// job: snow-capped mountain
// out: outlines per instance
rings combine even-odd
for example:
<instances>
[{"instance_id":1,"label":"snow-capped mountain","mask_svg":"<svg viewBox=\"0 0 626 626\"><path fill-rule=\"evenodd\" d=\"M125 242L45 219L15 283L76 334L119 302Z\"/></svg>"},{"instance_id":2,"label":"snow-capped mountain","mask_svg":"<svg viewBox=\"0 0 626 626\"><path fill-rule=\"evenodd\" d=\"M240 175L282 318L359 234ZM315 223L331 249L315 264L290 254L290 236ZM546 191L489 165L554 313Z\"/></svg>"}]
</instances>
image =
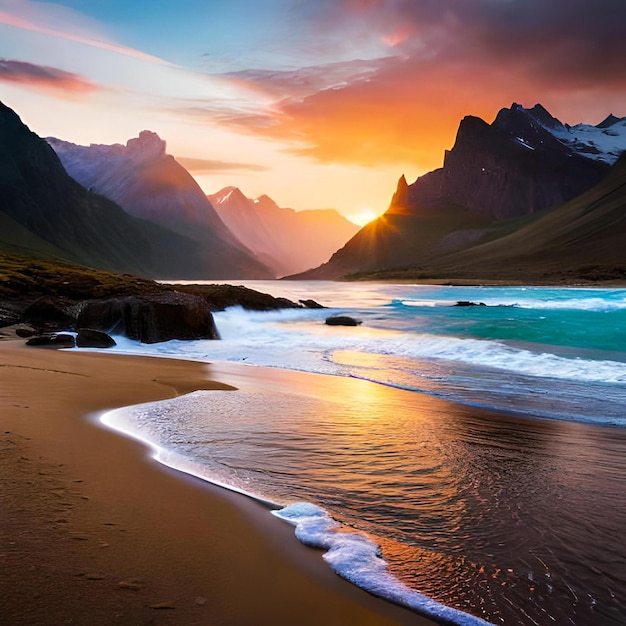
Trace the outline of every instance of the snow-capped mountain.
<instances>
[{"instance_id":1,"label":"snow-capped mountain","mask_svg":"<svg viewBox=\"0 0 626 626\"><path fill-rule=\"evenodd\" d=\"M170 155L166 154L166 143L155 133L143 130L138 137L130 140L125 144L81 146L55 138L47 139L71 177L88 189L116 202L130 215L151 221L192 239L204 246L214 259L214 265L206 278L266 278L274 276L227 228L193 177Z\"/></svg>"},{"instance_id":2,"label":"snow-capped mountain","mask_svg":"<svg viewBox=\"0 0 626 626\"><path fill-rule=\"evenodd\" d=\"M626 117L619 118L610 113L600 124L594 126L582 123L572 126L562 123L557 119L551 116L541 105L537 105L531 109L525 109L520 105L513 105L534 119L573 152L581 156L607 163L613 165L626 149ZM520 140L528 149L534 149L535 147Z\"/></svg>"}]
</instances>

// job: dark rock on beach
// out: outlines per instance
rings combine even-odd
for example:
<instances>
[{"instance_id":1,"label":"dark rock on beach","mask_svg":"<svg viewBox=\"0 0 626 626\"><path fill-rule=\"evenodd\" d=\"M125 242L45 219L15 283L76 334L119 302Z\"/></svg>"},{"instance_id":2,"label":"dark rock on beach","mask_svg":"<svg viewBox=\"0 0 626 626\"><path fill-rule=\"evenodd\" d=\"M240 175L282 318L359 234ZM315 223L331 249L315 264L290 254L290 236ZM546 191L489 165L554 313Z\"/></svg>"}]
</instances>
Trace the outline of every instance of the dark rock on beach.
<instances>
[{"instance_id":1,"label":"dark rock on beach","mask_svg":"<svg viewBox=\"0 0 626 626\"><path fill-rule=\"evenodd\" d=\"M115 340L106 333L98 330L90 329L80 329L77 334L76 339L76 347L107 348L115 346L116 344Z\"/></svg>"},{"instance_id":2,"label":"dark rock on beach","mask_svg":"<svg viewBox=\"0 0 626 626\"><path fill-rule=\"evenodd\" d=\"M34 329L28 327L22 326L15 328L15 333L18 337L23 338L29 338L34 336L38 334L37 333Z\"/></svg>"},{"instance_id":3,"label":"dark rock on beach","mask_svg":"<svg viewBox=\"0 0 626 626\"><path fill-rule=\"evenodd\" d=\"M55 262L4 253L0 250L0 328L7 329L2 336L14 338L18 322L40 335L85 328L107 332L126 333L130 337L149 343L174 339L219 338L210 311L218 311L234 305L248 310L265 311L303 307L287 298L278 298L241 286L221 284L161 284L129 274L118 274L62 262Z\"/></svg>"},{"instance_id":4,"label":"dark rock on beach","mask_svg":"<svg viewBox=\"0 0 626 626\"><path fill-rule=\"evenodd\" d=\"M331 316L326 319L325 322L327 325L336 326L357 326L363 322L349 316Z\"/></svg>"},{"instance_id":5,"label":"dark rock on beach","mask_svg":"<svg viewBox=\"0 0 626 626\"><path fill-rule=\"evenodd\" d=\"M458 301L452 306L460 307L487 306L484 302L461 301Z\"/></svg>"},{"instance_id":6,"label":"dark rock on beach","mask_svg":"<svg viewBox=\"0 0 626 626\"><path fill-rule=\"evenodd\" d=\"M65 328L70 327L73 323L73 317L68 311L66 306L57 299L47 296L43 296L35 301L26 308L22 314L21 319L22 323L27 323L37 328L44 328L50 325Z\"/></svg>"},{"instance_id":7,"label":"dark rock on beach","mask_svg":"<svg viewBox=\"0 0 626 626\"><path fill-rule=\"evenodd\" d=\"M217 339L218 335L211 312L205 300L198 296L170 291L146 296L131 296L88 302L84 303L77 320L77 327L99 330L114 334L121 334L144 343L153 343L175 339L183 340L198 339Z\"/></svg>"},{"instance_id":8,"label":"dark rock on beach","mask_svg":"<svg viewBox=\"0 0 626 626\"><path fill-rule=\"evenodd\" d=\"M75 347L75 340L73 336L68 334L61 333L59 334L41 335L28 339L26 345L31 346L42 347L65 348L71 348Z\"/></svg>"}]
</instances>

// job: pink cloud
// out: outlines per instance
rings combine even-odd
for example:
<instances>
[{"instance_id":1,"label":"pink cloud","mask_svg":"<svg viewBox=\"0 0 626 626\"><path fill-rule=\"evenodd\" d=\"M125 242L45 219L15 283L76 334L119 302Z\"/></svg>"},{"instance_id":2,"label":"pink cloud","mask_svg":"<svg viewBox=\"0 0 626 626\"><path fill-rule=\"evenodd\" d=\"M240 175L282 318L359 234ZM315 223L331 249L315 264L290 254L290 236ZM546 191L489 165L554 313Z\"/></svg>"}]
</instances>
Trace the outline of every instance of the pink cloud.
<instances>
[{"instance_id":1,"label":"pink cloud","mask_svg":"<svg viewBox=\"0 0 626 626\"><path fill-rule=\"evenodd\" d=\"M137 50L114 43L79 34L47 27L34 21L26 19L16 15L11 14L5 11L0 11L0 23L17 28L23 29L53 37L57 37L65 40L98 48L131 57L152 62L165 63L165 61Z\"/></svg>"},{"instance_id":2,"label":"pink cloud","mask_svg":"<svg viewBox=\"0 0 626 626\"><path fill-rule=\"evenodd\" d=\"M51 67L13 60L0 59L0 81L25 84L42 89L51 89L77 94L93 92L99 89L97 85L78 75Z\"/></svg>"}]
</instances>

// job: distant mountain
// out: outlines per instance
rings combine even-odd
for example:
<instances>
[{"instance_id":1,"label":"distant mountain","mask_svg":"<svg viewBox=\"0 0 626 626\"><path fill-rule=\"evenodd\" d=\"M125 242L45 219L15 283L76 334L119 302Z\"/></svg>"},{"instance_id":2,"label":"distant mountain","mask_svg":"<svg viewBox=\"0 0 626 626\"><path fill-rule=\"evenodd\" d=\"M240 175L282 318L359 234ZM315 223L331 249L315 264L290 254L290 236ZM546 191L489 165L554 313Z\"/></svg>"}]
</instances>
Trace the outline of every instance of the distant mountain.
<instances>
[{"instance_id":1,"label":"distant mountain","mask_svg":"<svg viewBox=\"0 0 626 626\"><path fill-rule=\"evenodd\" d=\"M200 246L189 240L156 225L130 216L114 203L88 191L69 176L53 150L46 142L28 129L13 110L0 102L0 250L23 253L40 258L59 258L99 268L163 278L198 277L204 275L204 253Z\"/></svg>"},{"instance_id":2,"label":"distant mountain","mask_svg":"<svg viewBox=\"0 0 626 626\"><path fill-rule=\"evenodd\" d=\"M166 144L157 134L145 130L136 138L128 140L126 144L80 146L54 138L47 139L70 175L83 186L117 203L130 215L152 222L195 241L204 249L206 278L271 278L274 274L230 232L192 176L170 155L166 154Z\"/></svg>"},{"instance_id":3,"label":"distant mountain","mask_svg":"<svg viewBox=\"0 0 626 626\"><path fill-rule=\"evenodd\" d=\"M360 231L324 265L300 277L307 278L337 278L346 274L366 273L403 268L432 268L441 258L516 229L529 216L572 200L596 185L606 176L621 151L626 150L626 118L609 117L597 127L582 125L568 127L552 116L540 104L528 110L514 103L509 109L501 109L492 125L472 116L465 117L460 125L454 147L445 153L443 167L420 177L410 186L402 176L386 213Z\"/></svg>"},{"instance_id":4,"label":"distant mountain","mask_svg":"<svg viewBox=\"0 0 626 626\"><path fill-rule=\"evenodd\" d=\"M329 259L332 253L354 235L360 228L333 209L296 211L292 209L280 207L265 194L254 200L246 197L237 187L227 187L214 194L208 196L221 218L228 227L247 247L255 252L260 259L273 268L278 276L300 272L316 266Z\"/></svg>"}]
</instances>

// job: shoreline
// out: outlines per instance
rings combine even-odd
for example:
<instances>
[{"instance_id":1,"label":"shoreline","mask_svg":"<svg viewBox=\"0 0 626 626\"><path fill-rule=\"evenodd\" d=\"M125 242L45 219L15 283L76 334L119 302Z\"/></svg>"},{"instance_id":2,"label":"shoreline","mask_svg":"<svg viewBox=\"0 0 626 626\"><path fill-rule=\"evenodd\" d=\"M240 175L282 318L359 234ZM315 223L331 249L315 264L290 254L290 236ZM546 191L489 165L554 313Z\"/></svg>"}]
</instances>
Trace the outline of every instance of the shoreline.
<instances>
[{"instance_id":1,"label":"shoreline","mask_svg":"<svg viewBox=\"0 0 626 626\"><path fill-rule=\"evenodd\" d=\"M233 389L231 385L215 382L210 365L173 359L27 348L20 341L0 341L2 448L3 525L0 533L3 568L0 598L0 614L13 624L59 624L80 621L92 624L254 624L265 617L278 624L434 624L416 613L373 596L335 575L320 554L297 541L291 526L275 518L257 501L169 468L151 459L146 446L95 423L86 416L114 408L174 397L198 389Z\"/></svg>"}]
</instances>

